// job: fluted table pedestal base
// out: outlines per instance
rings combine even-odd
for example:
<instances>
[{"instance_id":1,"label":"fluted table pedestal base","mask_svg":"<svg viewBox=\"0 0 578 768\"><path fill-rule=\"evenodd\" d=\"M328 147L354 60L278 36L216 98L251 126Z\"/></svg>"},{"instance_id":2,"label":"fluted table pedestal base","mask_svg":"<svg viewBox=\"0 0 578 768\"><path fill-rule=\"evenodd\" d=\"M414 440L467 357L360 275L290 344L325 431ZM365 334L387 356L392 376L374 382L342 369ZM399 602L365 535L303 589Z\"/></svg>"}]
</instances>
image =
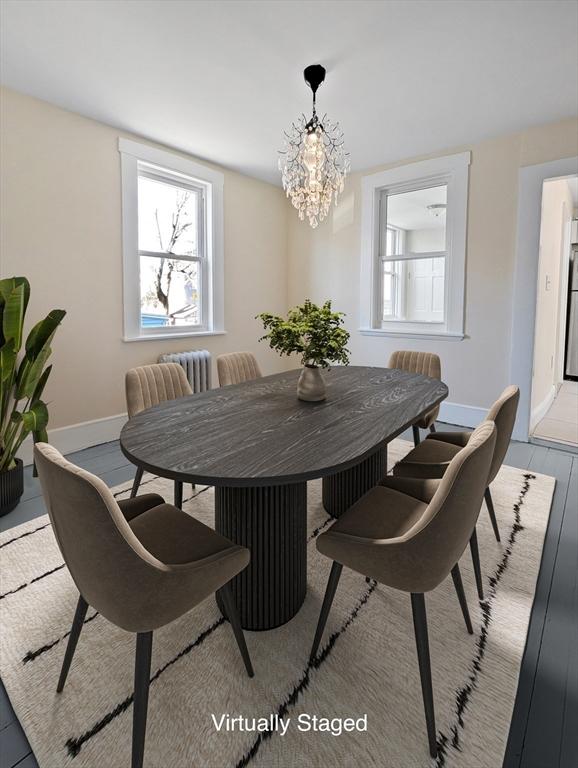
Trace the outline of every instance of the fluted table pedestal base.
<instances>
[{"instance_id":1,"label":"fluted table pedestal base","mask_svg":"<svg viewBox=\"0 0 578 768\"><path fill-rule=\"evenodd\" d=\"M238 610L242 627L248 630L267 630L284 624L298 612L306 595L306 540L307 486L305 482L289 485L246 488L215 487L215 526L217 531L237 544L247 547L252 554L248 567L232 580L231 585L234 600ZM218 594L217 603L224 614Z\"/></svg>"},{"instance_id":2,"label":"fluted table pedestal base","mask_svg":"<svg viewBox=\"0 0 578 768\"><path fill-rule=\"evenodd\" d=\"M385 475L387 471L387 445L383 445L375 452L354 467L327 477L323 478L322 491L322 499L325 510L332 516L337 518L363 495L377 484Z\"/></svg>"}]
</instances>

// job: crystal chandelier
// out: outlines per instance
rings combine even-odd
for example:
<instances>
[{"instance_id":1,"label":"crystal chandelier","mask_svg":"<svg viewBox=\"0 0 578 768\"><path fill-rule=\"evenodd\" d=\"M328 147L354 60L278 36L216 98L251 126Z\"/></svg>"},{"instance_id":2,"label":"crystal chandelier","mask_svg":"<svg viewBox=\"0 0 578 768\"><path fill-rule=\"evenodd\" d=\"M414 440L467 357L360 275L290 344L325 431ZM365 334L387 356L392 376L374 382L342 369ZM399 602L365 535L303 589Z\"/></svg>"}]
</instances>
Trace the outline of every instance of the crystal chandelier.
<instances>
[{"instance_id":1,"label":"crystal chandelier","mask_svg":"<svg viewBox=\"0 0 578 768\"><path fill-rule=\"evenodd\" d=\"M338 123L330 122L325 114L320 120L316 112L316 91L325 78L325 68L319 65L310 65L304 71L304 78L313 93L313 109L312 116L308 121L304 114L285 133L284 147L279 153L279 168L282 174L283 187L302 220L307 216L310 225L314 228L327 217L332 200L337 204L339 194L343 191L346 174L349 170L349 155L344 148L343 133Z\"/></svg>"}]
</instances>

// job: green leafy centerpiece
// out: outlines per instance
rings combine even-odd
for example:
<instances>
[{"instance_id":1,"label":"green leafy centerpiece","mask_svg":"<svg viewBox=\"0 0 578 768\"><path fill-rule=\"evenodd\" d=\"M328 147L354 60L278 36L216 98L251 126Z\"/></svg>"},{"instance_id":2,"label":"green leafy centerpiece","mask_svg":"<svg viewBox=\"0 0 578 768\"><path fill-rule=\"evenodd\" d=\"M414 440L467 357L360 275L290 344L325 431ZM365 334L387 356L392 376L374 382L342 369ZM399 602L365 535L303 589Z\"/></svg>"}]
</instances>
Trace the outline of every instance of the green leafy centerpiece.
<instances>
[{"instance_id":1,"label":"green leafy centerpiece","mask_svg":"<svg viewBox=\"0 0 578 768\"><path fill-rule=\"evenodd\" d=\"M346 365L350 362L347 347L350 335L343 327L344 313L331 311L331 301L327 301L320 307L307 299L303 304L290 310L286 319L269 313L262 313L257 316L262 321L266 332L259 341L267 340L271 348L283 355L300 354L303 367L297 389L298 399L314 402L326 400L326 389L321 369L329 368L331 362Z\"/></svg>"},{"instance_id":2,"label":"green leafy centerpiece","mask_svg":"<svg viewBox=\"0 0 578 768\"><path fill-rule=\"evenodd\" d=\"M20 355L23 339L25 316L30 294L30 286L28 280L22 276L0 280L0 516L15 508L23 491L23 463L15 457L19 448L28 435L32 433L36 441L47 441L48 408L41 398L53 366L44 367L52 351L50 345L55 332L66 313L64 310L53 310L30 330L24 346L24 355Z\"/></svg>"}]
</instances>

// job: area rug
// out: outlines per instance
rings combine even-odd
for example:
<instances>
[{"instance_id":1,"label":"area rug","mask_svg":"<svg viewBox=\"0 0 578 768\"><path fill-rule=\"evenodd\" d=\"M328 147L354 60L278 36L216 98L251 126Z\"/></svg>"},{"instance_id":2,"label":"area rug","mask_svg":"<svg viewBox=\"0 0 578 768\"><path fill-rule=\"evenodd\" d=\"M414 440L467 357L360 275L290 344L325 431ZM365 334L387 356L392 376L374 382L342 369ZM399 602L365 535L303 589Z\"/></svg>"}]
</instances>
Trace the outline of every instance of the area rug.
<instances>
[{"instance_id":1,"label":"area rug","mask_svg":"<svg viewBox=\"0 0 578 768\"><path fill-rule=\"evenodd\" d=\"M468 636L450 578L426 597L439 749L438 759L429 759L409 596L378 585L344 569L316 665L309 667L307 661L331 562L317 553L314 538L332 522L322 508L320 482L309 483L308 597L293 621L271 632L245 633L256 674L248 680L230 629L211 598L182 618L155 633L145 760L146 768L290 768L338 766L495 768L502 764L555 481L549 477L504 466L491 487L503 543L495 542L485 507L477 526L486 596L481 604L477 599L469 552L463 555L461 567L475 632ZM1 573L0 619L1 623L0 674L41 768L123 768L130 765L134 637L118 629L90 608L64 692L56 695L55 689L78 594L59 554L47 516L3 533L0 539ZM199 487L184 508L210 525L213 519L213 490ZM141 492L156 490L171 500L172 483L146 474ZM286 730L252 731L253 719L268 718L271 725L288 724ZM389 446L390 465L411 447L399 439ZM353 718L359 730L338 732L343 718ZM128 497L130 482L113 489L117 498Z\"/></svg>"}]
</instances>

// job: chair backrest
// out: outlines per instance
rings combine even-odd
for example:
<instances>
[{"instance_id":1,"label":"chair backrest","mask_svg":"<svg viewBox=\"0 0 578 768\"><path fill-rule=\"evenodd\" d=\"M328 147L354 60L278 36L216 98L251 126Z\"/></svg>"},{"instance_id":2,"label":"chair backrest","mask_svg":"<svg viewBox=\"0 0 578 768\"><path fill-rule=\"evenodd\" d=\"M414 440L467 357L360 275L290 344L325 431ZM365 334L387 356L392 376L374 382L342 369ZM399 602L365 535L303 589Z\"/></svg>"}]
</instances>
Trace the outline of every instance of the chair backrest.
<instances>
[{"instance_id":1,"label":"chair backrest","mask_svg":"<svg viewBox=\"0 0 578 768\"><path fill-rule=\"evenodd\" d=\"M161 363L133 368L126 373L125 381L127 408L129 418L146 409L166 401L193 394L192 389L187 379L184 369L176 363Z\"/></svg>"},{"instance_id":2,"label":"chair backrest","mask_svg":"<svg viewBox=\"0 0 578 768\"><path fill-rule=\"evenodd\" d=\"M251 353L247 352L238 352L236 353L224 354L217 357L217 368L220 387L232 384L237 384L263 377L255 356Z\"/></svg>"},{"instance_id":3,"label":"chair backrest","mask_svg":"<svg viewBox=\"0 0 578 768\"><path fill-rule=\"evenodd\" d=\"M133 631L134 624L143 618L139 616L141 596L149 600L167 566L160 562L143 547L132 531L110 490L101 479L67 461L55 448L39 441L34 448L34 456L46 505L56 539L66 564L81 594L90 605L119 627Z\"/></svg>"},{"instance_id":4,"label":"chair backrest","mask_svg":"<svg viewBox=\"0 0 578 768\"><path fill-rule=\"evenodd\" d=\"M388 368L395 368L431 377L432 378L441 379L441 364L439 356L433 353L426 352L408 351L400 350L392 353L388 364Z\"/></svg>"},{"instance_id":5,"label":"chair backrest","mask_svg":"<svg viewBox=\"0 0 578 768\"><path fill-rule=\"evenodd\" d=\"M389 360L388 367L399 369L413 373L416 373L441 380L441 362L439 356L433 353L400 350L392 353ZM427 428L434 423L439 413L439 404L415 423L422 428Z\"/></svg>"},{"instance_id":6,"label":"chair backrest","mask_svg":"<svg viewBox=\"0 0 578 768\"><path fill-rule=\"evenodd\" d=\"M422 516L399 540L398 562L392 565L397 571L396 576L408 591L423 592L433 589L446 578L462 554L472 534L479 514L496 440L496 427L492 421L484 421L472 434L467 444L451 461L430 503ZM386 560L395 560L390 556Z\"/></svg>"},{"instance_id":7,"label":"chair backrest","mask_svg":"<svg viewBox=\"0 0 578 768\"><path fill-rule=\"evenodd\" d=\"M505 457L508 448L516 417L520 393L519 387L512 385L506 388L497 401L493 404L488 413L486 418L494 422L497 430L496 443L488 480L488 485L493 481L501 467Z\"/></svg>"}]
</instances>

